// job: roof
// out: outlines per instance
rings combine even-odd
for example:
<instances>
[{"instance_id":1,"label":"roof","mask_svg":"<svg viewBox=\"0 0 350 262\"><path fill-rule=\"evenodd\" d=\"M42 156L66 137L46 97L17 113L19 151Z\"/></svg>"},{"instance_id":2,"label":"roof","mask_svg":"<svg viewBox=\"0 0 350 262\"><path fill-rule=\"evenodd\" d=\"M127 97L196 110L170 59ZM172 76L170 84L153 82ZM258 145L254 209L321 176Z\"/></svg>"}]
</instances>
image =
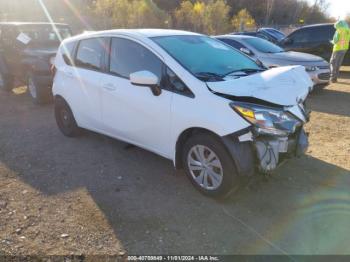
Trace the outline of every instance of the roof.
<instances>
[{"instance_id":1,"label":"roof","mask_svg":"<svg viewBox=\"0 0 350 262\"><path fill-rule=\"evenodd\" d=\"M334 24L332 23L323 23L319 24L308 25L301 27L302 28L318 27L327 26L334 26Z\"/></svg>"},{"instance_id":2,"label":"roof","mask_svg":"<svg viewBox=\"0 0 350 262\"><path fill-rule=\"evenodd\" d=\"M177 30L161 29L113 29L115 30L98 31L94 32L90 32L83 34L86 36L92 36L113 35L118 35L122 34L127 35L132 35L136 36L149 38L154 37L164 36L183 35L198 35L200 34L186 31Z\"/></svg>"},{"instance_id":3,"label":"roof","mask_svg":"<svg viewBox=\"0 0 350 262\"><path fill-rule=\"evenodd\" d=\"M41 22L0 22L0 25L11 25L15 26L26 25L51 25L53 24L57 26L58 25L64 26L68 26L68 24L61 23L57 23Z\"/></svg>"},{"instance_id":4,"label":"roof","mask_svg":"<svg viewBox=\"0 0 350 262\"><path fill-rule=\"evenodd\" d=\"M237 34L239 35L225 35L215 36L215 38L224 38L231 39L229 38L234 39L249 39L256 38L258 37L247 35L241 35Z\"/></svg>"}]
</instances>

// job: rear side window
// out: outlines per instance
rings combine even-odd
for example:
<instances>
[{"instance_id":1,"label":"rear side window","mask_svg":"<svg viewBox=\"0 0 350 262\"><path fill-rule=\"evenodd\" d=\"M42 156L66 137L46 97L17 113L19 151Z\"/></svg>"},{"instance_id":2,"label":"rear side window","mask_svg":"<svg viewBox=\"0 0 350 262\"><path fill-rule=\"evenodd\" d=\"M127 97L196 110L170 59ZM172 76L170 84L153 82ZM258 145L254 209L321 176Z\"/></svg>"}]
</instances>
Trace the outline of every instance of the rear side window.
<instances>
[{"instance_id":1,"label":"rear side window","mask_svg":"<svg viewBox=\"0 0 350 262\"><path fill-rule=\"evenodd\" d=\"M246 47L242 44L234 40L230 39L223 38L219 38L220 41L222 41L227 44L233 47L238 50L242 49L240 48L244 48Z\"/></svg>"},{"instance_id":2,"label":"rear side window","mask_svg":"<svg viewBox=\"0 0 350 262\"><path fill-rule=\"evenodd\" d=\"M119 38L112 38L111 49L110 72L117 75L125 78L129 78L130 74L140 71L149 71L153 73L161 80L162 74L162 66L163 64L161 60L149 50L143 46L133 41L127 39Z\"/></svg>"},{"instance_id":3,"label":"rear side window","mask_svg":"<svg viewBox=\"0 0 350 262\"><path fill-rule=\"evenodd\" d=\"M334 34L335 30L332 26L318 26L320 27L315 27L302 29L294 33L293 37L292 37L296 43L317 42L327 42L332 39Z\"/></svg>"},{"instance_id":4,"label":"rear side window","mask_svg":"<svg viewBox=\"0 0 350 262\"><path fill-rule=\"evenodd\" d=\"M73 64L74 58L74 53L76 42L70 42L66 43L63 43L61 46L61 53L66 64L71 65Z\"/></svg>"},{"instance_id":5,"label":"rear side window","mask_svg":"<svg viewBox=\"0 0 350 262\"><path fill-rule=\"evenodd\" d=\"M91 38L93 39L89 39L80 41L77 52L76 56L75 63L76 66L88 69L97 70L102 70L102 67L105 47L105 43L103 38Z\"/></svg>"}]
</instances>

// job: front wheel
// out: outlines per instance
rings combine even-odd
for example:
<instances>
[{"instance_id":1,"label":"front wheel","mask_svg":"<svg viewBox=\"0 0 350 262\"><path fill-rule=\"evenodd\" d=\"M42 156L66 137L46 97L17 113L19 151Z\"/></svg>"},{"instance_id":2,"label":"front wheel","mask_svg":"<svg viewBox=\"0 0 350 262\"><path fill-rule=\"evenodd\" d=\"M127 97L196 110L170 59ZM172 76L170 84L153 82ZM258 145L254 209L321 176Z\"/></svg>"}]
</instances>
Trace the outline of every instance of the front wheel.
<instances>
[{"instance_id":1,"label":"front wheel","mask_svg":"<svg viewBox=\"0 0 350 262\"><path fill-rule=\"evenodd\" d=\"M182 162L187 175L192 183L200 192L209 197L220 198L228 196L233 191L238 188L240 183L234 162L232 158L219 138L218 138L213 135L203 133L190 138L184 145Z\"/></svg>"}]
</instances>

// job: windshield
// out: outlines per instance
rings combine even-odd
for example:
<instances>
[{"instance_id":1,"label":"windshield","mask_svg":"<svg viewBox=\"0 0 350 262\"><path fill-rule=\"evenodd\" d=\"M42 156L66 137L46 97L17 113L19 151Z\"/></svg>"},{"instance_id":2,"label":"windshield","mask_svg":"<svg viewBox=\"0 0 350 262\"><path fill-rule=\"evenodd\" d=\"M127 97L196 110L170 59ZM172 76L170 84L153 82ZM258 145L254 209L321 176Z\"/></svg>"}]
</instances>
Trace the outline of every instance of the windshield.
<instances>
[{"instance_id":1,"label":"windshield","mask_svg":"<svg viewBox=\"0 0 350 262\"><path fill-rule=\"evenodd\" d=\"M277 53L284 52L284 50L280 47L266 40L259 38L248 38L243 40L246 42L257 50L263 53Z\"/></svg>"},{"instance_id":2,"label":"windshield","mask_svg":"<svg viewBox=\"0 0 350 262\"><path fill-rule=\"evenodd\" d=\"M58 36L56 32L53 28L52 25L23 25L18 28L19 32L25 35L29 41L28 43L30 44L41 43L56 43L61 41L62 40L71 36L71 32L68 26L56 26L57 31L59 35Z\"/></svg>"},{"instance_id":3,"label":"windshield","mask_svg":"<svg viewBox=\"0 0 350 262\"><path fill-rule=\"evenodd\" d=\"M174 36L154 37L153 40L189 71L198 78L203 80L203 76L212 76L212 78L208 77L207 81L219 81L223 77L232 72L244 69L257 70L261 70L261 68L252 60L246 56L223 43L219 41L206 36L191 35L187 36L180 35L178 36Z\"/></svg>"}]
</instances>

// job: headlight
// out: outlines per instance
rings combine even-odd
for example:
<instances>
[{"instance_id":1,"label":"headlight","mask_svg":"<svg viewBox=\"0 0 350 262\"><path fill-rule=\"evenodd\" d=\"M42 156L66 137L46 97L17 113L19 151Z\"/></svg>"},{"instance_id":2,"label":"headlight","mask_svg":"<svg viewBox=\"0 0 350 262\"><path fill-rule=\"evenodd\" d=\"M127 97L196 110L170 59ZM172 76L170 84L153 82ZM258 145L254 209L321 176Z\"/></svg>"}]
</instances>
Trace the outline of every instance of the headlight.
<instances>
[{"instance_id":1,"label":"headlight","mask_svg":"<svg viewBox=\"0 0 350 262\"><path fill-rule=\"evenodd\" d=\"M315 66L307 66L309 67L305 67L306 71L308 72L312 72L317 70L318 68Z\"/></svg>"},{"instance_id":2,"label":"headlight","mask_svg":"<svg viewBox=\"0 0 350 262\"><path fill-rule=\"evenodd\" d=\"M282 136L286 136L295 132L297 127L301 125L301 123L298 119L288 112L281 110L249 103L232 102L230 105L233 109L245 119L249 122L254 125L256 130L259 134L272 135Z\"/></svg>"}]
</instances>

